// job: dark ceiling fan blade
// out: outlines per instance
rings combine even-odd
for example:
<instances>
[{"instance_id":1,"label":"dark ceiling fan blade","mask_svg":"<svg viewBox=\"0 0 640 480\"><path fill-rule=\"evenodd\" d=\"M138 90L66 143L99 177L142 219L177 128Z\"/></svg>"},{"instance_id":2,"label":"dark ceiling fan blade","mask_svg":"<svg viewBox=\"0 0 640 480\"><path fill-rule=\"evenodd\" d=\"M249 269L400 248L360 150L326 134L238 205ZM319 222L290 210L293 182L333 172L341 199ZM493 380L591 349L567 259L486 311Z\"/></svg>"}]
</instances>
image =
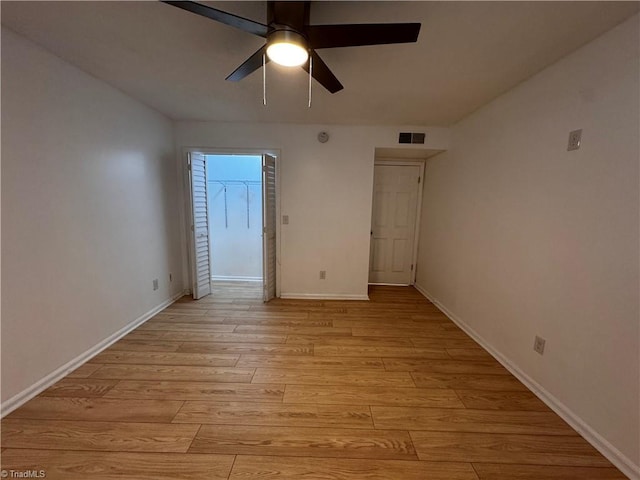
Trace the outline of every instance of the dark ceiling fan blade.
<instances>
[{"instance_id":1,"label":"dark ceiling fan blade","mask_svg":"<svg viewBox=\"0 0 640 480\"><path fill-rule=\"evenodd\" d=\"M175 1L161 0L162 2L188 11L208 18L253 34L265 38L270 30L268 26L252 20L248 19L191 1Z\"/></svg>"},{"instance_id":2,"label":"dark ceiling fan blade","mask_svg":"<svg viewBox=\"0 0 640 480\"><path fill-rule=\"evenodd\" d=\"M311 51L310 56L312 63L312 77L317 81L331 93L335 93L343 89L343 86L315 51ZM309 73L309 62L306 62L302 67Z\"/></svg>"},{"instance_id":3,"label":"dark ceiling fan blade","mask_svg":"<svg viewBox=\"0 0 640 480\"><path fill-rule=\"evenodd\" d=\"M388 24L355 24L333 25L315 25L307 27L306 32L310 47L315 49L373 45L404 43L412 43L417 41L421 25L420 23L392 23Z\"/></svg>"},{"instance_id":4,"label":"dark ceiling fan blade","mask_svg":"<svg viewBox=\"0 0 640 480\"><path fill-rule=\"evenodd\" d=\"M265 63L269 63L269 58L265 55L266 51L266 45L264 45L227 77L226 80L233 81L239 81L241 80L256 70L263 66L263 55Z\"/></svg>"}]
</instances>

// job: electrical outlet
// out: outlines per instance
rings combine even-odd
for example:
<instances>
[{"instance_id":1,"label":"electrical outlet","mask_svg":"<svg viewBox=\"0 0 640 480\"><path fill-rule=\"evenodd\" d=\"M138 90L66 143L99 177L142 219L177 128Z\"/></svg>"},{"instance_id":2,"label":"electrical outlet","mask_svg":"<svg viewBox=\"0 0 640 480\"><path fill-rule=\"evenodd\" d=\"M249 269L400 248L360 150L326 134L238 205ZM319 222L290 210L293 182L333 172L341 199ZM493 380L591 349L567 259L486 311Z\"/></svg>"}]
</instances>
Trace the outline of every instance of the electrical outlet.
<instances>
[{"instance_id":1,"label":"electrical outlet","mask_svg":"<svg viewBox=\"0 0 640 480\"><path fill-rule=\"evenodd\" d=\"M536 336L534 341L534 345L533 347L534 351L535 351L541 355L543 355L545 346L546 340L538 336Z\"/></svg>"},{"instance_id":2,"label":"electrical outlet","mask_svg":"<svg viewBox=\"0 0 640 480\"><path fill-rule=\"evenodd\" d=\"M169 282L172 282L172 273L169 273Z\"/></svg>"},{"instance_id":3,"label":"electrical outlet","mask_svg":"<svg viewBox=\"0 0 640 480\"><path fill-rule=\"evenodd\" d=\"M581 144L581 139L582 129L578 129L580 130L575 130L570 132L569 135L567 150L570 151L579 149Z\"/></svg>"},{"instance_id":4,"label":"electrical outlet","mask_svg":"<svg viewBox=\"0 0 640 480\"><path fill-rule=\"evenodd\" d=\"M159 283L158 279L154 279L153 282L153 289L154 291L159 289Z\"/></svg>"},{"instance_id":5,"label":"electrical outlet","mask_svg":"<svg viewBox=\"0 0 640 480\"><path fill-rule=\"evenodd\" d=\"M282 224L284 225L288 225L289 223L289 216L287 215L283 215L282 218Z\"/></svg>"},{"instance_id":6,"label":"electrical outlet","mask_svg":"<svg viewBox=\"0 0 640 480\"><path fill-rule=\"evenodd\" d=\"M326 278L326 271L322 270L321 272L320 270L319 277L321 280L325 280Z\"/></svg>"}]
</instances>

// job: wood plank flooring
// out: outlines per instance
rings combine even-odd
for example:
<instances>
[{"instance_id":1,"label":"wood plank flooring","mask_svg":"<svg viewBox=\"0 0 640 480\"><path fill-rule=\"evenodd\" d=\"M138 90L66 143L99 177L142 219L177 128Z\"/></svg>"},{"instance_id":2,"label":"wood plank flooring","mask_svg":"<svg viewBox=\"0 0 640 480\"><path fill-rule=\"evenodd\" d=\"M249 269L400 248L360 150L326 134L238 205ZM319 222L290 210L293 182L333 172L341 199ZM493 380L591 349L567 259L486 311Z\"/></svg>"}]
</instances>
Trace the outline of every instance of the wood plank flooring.
<instances>
[{"instance_id":1,"label":"wood plank flooring","mask_svg":"<svg viewBox=\"0 0 640 480\"><path fill-rule=\"evenodd\" d=\"M47 479L221 479L244 480L562 480L577 479L610 480L626 478L513 376L412 287L372 287L369 301L274 300L264 305L259 288L244 284L216 284L213 295L199 301L181 299L2 420L1 467L7 470L45 470Z\"/></svg>"}]
</instances>

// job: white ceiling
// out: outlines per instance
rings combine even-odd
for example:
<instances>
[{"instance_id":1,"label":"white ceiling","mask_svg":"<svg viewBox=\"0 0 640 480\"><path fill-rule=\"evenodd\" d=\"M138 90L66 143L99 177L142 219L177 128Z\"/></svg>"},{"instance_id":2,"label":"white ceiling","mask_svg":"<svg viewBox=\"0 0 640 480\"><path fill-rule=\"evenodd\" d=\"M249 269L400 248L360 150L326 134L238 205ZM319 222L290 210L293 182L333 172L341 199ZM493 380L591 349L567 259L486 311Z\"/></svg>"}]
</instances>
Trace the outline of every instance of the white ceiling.
<instances>
[{"instance_id":1,"label":"white ceiling","mask_svg":"<svg viewBox=\"0 0 640 480\"><path fill-rule=\"evenodd\" d=\"M307 109L307 75L302 69L289 70L269 63L267 71L268 107L262 106L262 75L260 70L238 83L224 81L225 77L263 44L263 39L162 3L150 1L98 2L1 2L2 24L41 45L62 58L176 120L189 120L400 125L450 125L529 77L637 12L639 2L384 2L373 1L341 2L312 2L311 24L336 23L422 22L418 43L320 50L321 56L346 88L332 96L314 82L313 108ZM266 2L203 2L266 24Z\"/></svg>"}]
</instances>

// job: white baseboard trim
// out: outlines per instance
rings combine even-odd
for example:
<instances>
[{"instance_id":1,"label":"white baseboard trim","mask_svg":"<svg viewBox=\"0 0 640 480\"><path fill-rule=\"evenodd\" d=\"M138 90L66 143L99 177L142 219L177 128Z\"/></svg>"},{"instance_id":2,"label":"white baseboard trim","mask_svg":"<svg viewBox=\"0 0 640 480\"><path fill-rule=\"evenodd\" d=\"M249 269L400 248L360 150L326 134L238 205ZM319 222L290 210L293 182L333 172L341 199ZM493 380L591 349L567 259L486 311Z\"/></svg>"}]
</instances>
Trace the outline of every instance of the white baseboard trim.
<instances>
[{"instance_id":1,"label":"white baseboard trim","mask_svg":"<svg viewBox=\"0 0 640 480\"><path fill-rule=\"evenodd\" d=\"M280 298L285 299L296 299L319 300L364 300L369 301L368 295L337 294L322 294L300 293L281 293Z\"/></svg>"},{"instance_id":2,"label":"white baseboard trim","mask_svg":"<svg viewBox=\"0 0 640 480\"><path fill-rule=\"evenodd\" d=\"M424 296L435 305L450 319L478 343L500 363L547 405L581 435L604 456L620 470L632 480L640 480L640 466L634 463L565 405L505 356L489 344L485 339L458 317L450 311L440 302L422 287L416 283L414 287Z\"/></svg>"},{"instance_id":3,"label":"white baseboard trim","mask_svg":"<svg viewBox=\"0 0 640 480\"><path fill-rule=\"evenodd\" d=\"M185 295L185 291L181 291L136 319L89 349L47 375L39 381L5 401L0 406L0 418L2 418L21 406L58 381L74 370L123 337L131 331Z\"/></svg>"},{"instance_id":4,"label":"white baseboard trim","mask_svg":"<svg viewBox=\"0 0 640 480\"><path fill-rule=\"evenodd\" d=\"M212 281L227 281L234 282L232 281L245 282L263 282L263 277L239 276L211 276Z\"/></svg>"}]
</instances>

